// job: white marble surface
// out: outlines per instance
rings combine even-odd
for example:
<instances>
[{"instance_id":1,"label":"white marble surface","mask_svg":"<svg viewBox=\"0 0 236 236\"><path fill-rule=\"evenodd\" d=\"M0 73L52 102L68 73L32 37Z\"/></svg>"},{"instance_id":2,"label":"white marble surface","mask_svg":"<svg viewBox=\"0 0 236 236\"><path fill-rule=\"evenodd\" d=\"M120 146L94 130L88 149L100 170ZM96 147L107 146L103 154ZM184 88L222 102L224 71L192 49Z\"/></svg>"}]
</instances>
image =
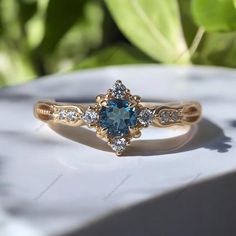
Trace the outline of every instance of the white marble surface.
<instances>
[{"instance_id":1,"label":"white marble surface","mask_svg":"<svg viewBox=\"0 0 236 236\"><path fill-rule=\"evenodd\" d=\"M60 233L65 233L73 229L79 229L109 214L128 209L132 205L136 205L183 187L193 186L197 183L224 176L236 170L236 150L235 146L236 130L236 70L230 69L203 67L179 67L150 65L146 66L113 67L83 71L66 75L56 75L40 79L31 83L15 87L0 90L0 198L1 206L8 214L26 221L41 233L48 235L56 235ZM199 124L198 131L190 142L177 150L161 152L154 148L150 151L131 152L132 155L120 158L115 158L113 153L98 145L94 148L66 138L57 134L46 125L35 119L32 112L34 102L39 99L46 98L55 98L62 101L94 101L95 95L105 92L117 79L121 79L133 93L139 94L145 100L165 101L180 100L199 100L203 106L203 121ZM173 131L156 129L147 129L143 138L147 139L173 135L180 130ZM89 137L84 137L83 143L91 141Z\"/></svg>"}]
</instances>

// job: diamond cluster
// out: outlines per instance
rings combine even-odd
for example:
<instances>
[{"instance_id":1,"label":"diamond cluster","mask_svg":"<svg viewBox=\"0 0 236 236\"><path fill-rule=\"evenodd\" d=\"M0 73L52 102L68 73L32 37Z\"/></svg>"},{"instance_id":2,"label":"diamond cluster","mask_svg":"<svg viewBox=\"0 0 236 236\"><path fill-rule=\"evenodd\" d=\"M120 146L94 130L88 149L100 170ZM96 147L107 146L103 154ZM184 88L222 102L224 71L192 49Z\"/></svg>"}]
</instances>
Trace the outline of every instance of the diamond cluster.
<instances>
[{"instance_id":1,"label":"diamond cluster","mask_svg":"<svg viewBox=\"0 0 236 236\"><path fill-rule=\"evenodd\" d=\"M137 95L132 95L123 83L118 79L109 91L105 94L101 94L96 97L96 103L94 106L90 106L84 110L83 105L64 105L52 106L53 110L53 120L63 124L68 122L72 126L78 126L86 124L89 128L95 128L97 136L105 140L116 153L117 155L121 155L122 153L130 143L131 139L140 137L142 128L147 127L150 125L154 124L161 127L170 125L184 123L184 118L183 106L171 105L170 107L168 104L164 106L154 105L146 106L140 102L141 98ZM52 109L47 109L47 114L51 114Z\"/></svg>"},{"instance_id":2,"label":"diamond cluster","mask_svg":"<svg viewBox=\"0 0 236 236\"><path fill-rule=\"evenodd\" d=\"M58 112L58 119L61 121L73 122L77 122L79 118L79 114L77 110L73 109L60 109Z\"/></svg>"},{"instance_id":3,"label":"diamond cluster","mask_svg":"<svg viewBox=\"0 0 236 236\"><path fill-rule=\"evenodd\" d=\"M127 89L126 88L124 84L119 80L117 81L116 81L111 90L112 92L112 96L115 98L119 99L123 98L126 94Z\"/></svg>"},{"instance_id":4,"label":"diamond cluster","mask_svg":"<svg viewBox=\"0 0 236 236\"><path fill-rule=\"evenodd\" d=\"M95 107L91 107L86 110L82 116L83 121L90 127L95 127L99 136L106 139L113 150L119 155L124 151L129 143L131 138L136 136L130 131L133 129L141 129L142 127L146 127L152 123L154 118L154 110L147 108L143 108L140 104L140 98L137 96L132 96L130 92L122 82L118 79L106 95L102 95L97 99L97 103Z\"/></svg>"},{"instance_id":5,"label":"diamond cluster","mask_svg":"<svg viewBox=\"0 0 236 236\"><path fill-rule=\"evenodd\" d=\"M126 86L119 80L117 80L109 92L110 96L107 102L106 106L102 106L98 114L99 118L98 124L99 122L100 127L107 130L107 134L111 148L118 154L121 154L125 149L128 143L128 142L125 136L129 134L129 129L135 127L137 123L137 111L135 107L129 107L129 100L125 98L128 92Z\"/></svg>"},{"instance_id":6,"label":"diamond cluster","mask_svg":"<svg viewBox=\"0 0 236 236\"><path fill-rule=\"evenodd\" d=\"M160 115L160 119L161 123L166 125L169 124L176 122L178 122L180 119L180 115L178 110L165 110L161 112Z\"/></svg>"}]
</instances>

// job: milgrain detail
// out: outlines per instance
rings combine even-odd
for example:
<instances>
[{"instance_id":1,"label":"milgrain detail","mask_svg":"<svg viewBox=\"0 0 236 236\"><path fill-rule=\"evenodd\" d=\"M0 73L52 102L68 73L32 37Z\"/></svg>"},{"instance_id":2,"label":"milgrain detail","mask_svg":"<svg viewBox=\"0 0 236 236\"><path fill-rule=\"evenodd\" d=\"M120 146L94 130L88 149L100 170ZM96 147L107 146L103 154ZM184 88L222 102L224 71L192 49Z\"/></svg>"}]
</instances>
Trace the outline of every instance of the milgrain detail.
<instances>
[{"instance_id":1,"label":"milgrain detail","mask_svg":"<svg viewBox=\"0 0 236 236\"><path fill-rule=\"evenodd\" d=\"M82 108L78 105L68 105L50 102L43 102L43 101L37 103L34 110L35 116L39 119L45 122L49 122L60 123L69 125L74 126L79 126L83 123L81 118L83 113L83 112Z\"/></svg>"},{"instance_id":2,"label":"milgrain detail","mask_svg":"<svg viewBox=\"0 0 236 236\"><path fill-rule=\"evenodd\" d=\"M36 112L34 112L36 117L41 120L46 122L52 120L53 118L54 108L52 104L49 104L44 102L41 102L37 103L34 110Z\"/></svg>"},{"instance_id":3,"label":"milgrain detail","mask_svg":"<svg viewBox=\"0 0 236 236\"><path fill-rule=\"evenodd\" d=\"M183 113L182 121L188 124L195 123L199 121L201 117L201 105L197 102L193 102L190 104L188 104L183 107L182 115Z\"/></svg>"},{"instance_id":4,"label":"milgrain detail","mask_svg":"<svg viewBox=\"0 0 236 236\"><path fill-rule=\"evenodd\" d=\"M44 109L40 108L37 108L37 113L43 115L51 115L51 111L49 110Z\"/></svg>"}]
</instances>

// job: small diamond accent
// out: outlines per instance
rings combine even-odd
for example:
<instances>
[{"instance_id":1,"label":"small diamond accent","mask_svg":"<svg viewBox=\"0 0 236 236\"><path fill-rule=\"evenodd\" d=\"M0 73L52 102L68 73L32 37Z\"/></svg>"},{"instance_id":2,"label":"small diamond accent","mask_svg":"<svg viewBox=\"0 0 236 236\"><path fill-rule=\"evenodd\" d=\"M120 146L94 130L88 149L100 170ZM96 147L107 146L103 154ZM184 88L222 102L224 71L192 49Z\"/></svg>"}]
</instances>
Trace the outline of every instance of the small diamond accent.
<instances>
[{"instance_id":1,"label":"small diamond accent","mask_svg":"<svg viewBox=\"0 0 236 236\"><path fill-rule=\"evenodd\" d=\"M65 110L60 110L59 113L59 119L61 120L65 120L67 115L67 114Z\"/></svg>"},{"instance_id":2,"label":"small diamond accent","mask_svg":"<svg viewBox=\"0 0 236 236\"><path fill-rule=\"evenodd\" d=\"M117 82L113 85L112 90L112 96L113 96L118 99L120 99L124 97L126 93L126 88L124 84L120 81L115 81Z\"/></svg>"},{"instance_id":3,"label":"small diamond accent","mask_svg":"<svg viewBox=\"0 0 236 236\"><path fill-rule=\"evenodd\" d=\"M177 122L179 119L179 115L178 111L162 111L160 115L161 123L165 124L174 123L172 122Z\"/></svg>"},{"instance_id":4,"label":"small diamond accent","mask_svg":"<svg viewBox=\"0 0 236 236\"><path fill-rule=\"evenodd\" d=\"M78 113L75 111L68 111L67 114L67 119L70 121L76 121L78 118Z\"/></svg>"},{"instance_id":5,"label":"small diamond accent","mask_svg":"<svg viewBox=\"0 0 236 236\"><path fill-rule=\"evenodd\" d=\"M151 124L153 122L154 116L153 112L150 109L146 108L142 110L139 114L138 119L141 124L145 126L147 126Z\"/></svg>"},{"instance_id":6,"label":"small diamond accent","mask_svg":"<svg viewBox=\"0 0 236 236\"><path fill-rule=\"evenodd\" d=\"M126 142L125 138L113 138L111 144L111 148L116 152L123 152L125 149L127 144L127 140Z\"/></svg>"},{"instance_id":7,"label":"small diamond accent","mask_svg":"<svg viewBox=\"0 0 236 236\"><path fill-rule=\"evenodd\" d=\"M173 111L171 114L171 119L173 122L177 122L179 118L178 112L177 111Z\"/></svg>"},{"instance_id":8,"label":"small diamond accent","mask_svg":"<svg viewBox=\"0 0 236 236\"><path fill-rule=\"evenodd\" d=\"M73 122L77 121L79 117L78 116L78 112L75 110L59 110L58 114L59 120Z\"/></svg>"},{"instance_id":9,"label":"small diamond accent","mask_svg":"<svg viewBox=\"0 0 236 236\"><path fill-rule=\"evenodd\" d=\"M98 121L97 120L98 115L96 111L89 109L84 113L84 116L83 114L82 118L86 124L94 124Z\"/></svg>"},{"instance_id":10,"label":"small diamond accent","mask_svg":"<svg viewBox=\"0 0 236 236\"><path fill-rule=\"evenodd\" d=\"M163 111L163 113L162 111L160 115L161 121L161 123L165 123L165 124L169 123L170 117L170 112L168 111Z\"/></svg>"}]
</instances>

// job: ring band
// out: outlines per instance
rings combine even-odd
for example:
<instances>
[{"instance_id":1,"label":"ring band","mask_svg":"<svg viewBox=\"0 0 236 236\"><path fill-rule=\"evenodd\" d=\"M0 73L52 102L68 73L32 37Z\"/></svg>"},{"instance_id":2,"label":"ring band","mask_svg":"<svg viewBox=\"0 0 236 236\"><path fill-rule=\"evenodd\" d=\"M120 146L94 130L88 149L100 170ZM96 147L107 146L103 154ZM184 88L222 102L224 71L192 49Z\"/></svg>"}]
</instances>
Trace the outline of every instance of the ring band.
<instances>
[{"instance_id":1,"label":"ring band","mask_svg":"<svg viewBox=\"0 0 236 236\"><path fill-rule=\"evenodd\" d=\"M34 109L34 113L37 118L42 121L51 124L59 124L76 127L85 125L91 128L95 128L97 136L106 141L116 153L116 155L120 155L130 143L132 138L139 138L141 135L141 129L149 126L158 127L164 127L190 125L197 123L201 117L201 104L195 101L187 102L163 103L159 103L141 102L140 96L131 94L130 90L126 88L124 84L119 80L117 80L111 89L109 89L105 95L97 95L95 104L75 103L73 104L59 103L51 101L41 101L37 102Z\"/></svg>"}]
</instances>

